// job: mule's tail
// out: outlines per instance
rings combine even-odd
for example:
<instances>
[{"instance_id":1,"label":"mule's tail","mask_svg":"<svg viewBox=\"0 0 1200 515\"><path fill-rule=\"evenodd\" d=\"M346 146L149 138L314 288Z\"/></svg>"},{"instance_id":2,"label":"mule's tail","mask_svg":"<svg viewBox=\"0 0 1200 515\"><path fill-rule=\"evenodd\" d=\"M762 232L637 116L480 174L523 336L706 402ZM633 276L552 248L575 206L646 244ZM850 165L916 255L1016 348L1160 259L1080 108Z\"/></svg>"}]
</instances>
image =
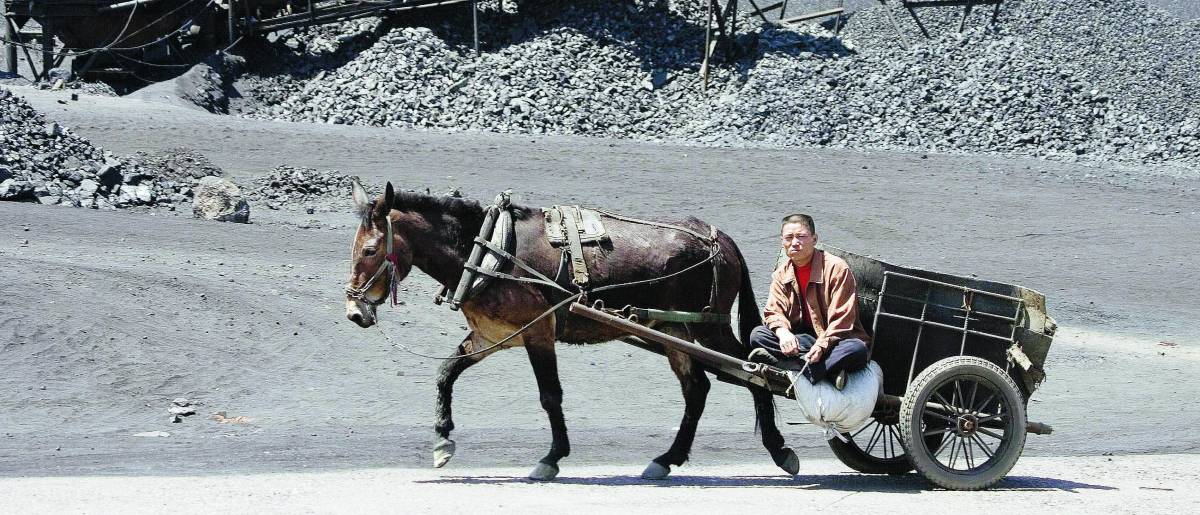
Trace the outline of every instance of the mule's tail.
<instances>
[{"instance_id":1,"label":"mule's tail","mask_svg":"<svg viewBox=\"0 0 1200 515\"><path fill-rule=\"evenodd\" d=\"M762 323L762 316L756 301L749 274L749 268L739 249L735 245L735 250L741 264L741 284L738 295L739 337L743 347L744 354L748 355L751 349L750 337L753 330ZM767 409L773 423L777 415L774 395L767 395L768 399L760 401L762 398L759 394L755 394L755 421L754 432L759 434L762 429L763 423L764 409ZM750 389L758 389L758 386L748 385ZM774 423L768 427L775 427ZM779 440L782 444L782 436ZM774 433L778 434L777 428Z\"/></svg>"},{"instance_id":2,"label":"mule's tail","mask_svg":"<svg viewBox=\"0 0 1200 515\"><path fill-rule=\"evenodd\" d=\"M750 337L753 329L762 324L761 312L758 307L750 279L749 268L740 250L735 246L735 251L741 263L741 284L738 295L739 338L747 355L751 349Z\"/></svg>"}]
</instances>

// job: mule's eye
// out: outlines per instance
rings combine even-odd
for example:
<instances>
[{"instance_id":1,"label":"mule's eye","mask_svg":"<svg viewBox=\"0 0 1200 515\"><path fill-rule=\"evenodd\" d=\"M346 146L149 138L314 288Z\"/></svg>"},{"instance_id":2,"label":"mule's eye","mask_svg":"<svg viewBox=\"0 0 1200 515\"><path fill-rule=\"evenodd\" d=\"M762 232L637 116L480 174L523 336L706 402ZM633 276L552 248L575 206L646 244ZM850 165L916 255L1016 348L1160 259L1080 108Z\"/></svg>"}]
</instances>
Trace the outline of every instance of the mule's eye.
<instances>
[{"instance_id":1,"label":"mule's eye","mask_svg":"<svg viewBox=\"0 0 1200 515\"><path fill-rule=\"evenodd\" d=\"M372 246L368 246L363 248L363 254L366 256L372 256L376 254L377 252L377 247Z\"/></svg>"}]
</instances>

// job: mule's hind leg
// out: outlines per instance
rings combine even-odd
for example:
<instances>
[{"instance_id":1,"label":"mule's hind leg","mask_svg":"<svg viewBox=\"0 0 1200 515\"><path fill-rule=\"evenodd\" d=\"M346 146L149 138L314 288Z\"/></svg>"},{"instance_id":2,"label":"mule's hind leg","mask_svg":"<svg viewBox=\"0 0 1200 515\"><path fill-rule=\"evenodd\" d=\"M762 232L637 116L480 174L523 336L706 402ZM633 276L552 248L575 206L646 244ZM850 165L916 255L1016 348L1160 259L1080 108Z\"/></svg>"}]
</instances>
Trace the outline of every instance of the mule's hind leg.
<instances>
[{"instance_id":1,"label":"mule's hind leg","mask_svg":"<svg viewBox=\"0 0 1200 515\"><path fill-rule=\"evenodd\" d=\"M552 443L549 453L540 460L538 464L529 475L529 479L544 481L553 480L559 472L558 461L570 454L570 446L562 406L562 390L558 374L552 331L549 336L531 336L526 338L525 344L538 386L541 404L548 416L552 431Z\"/></svg>"},{"instance_id":2,"label":"mule's hind leg","mask_svg":"<svg viewBox=\"0 0 1200 515\"><path fill-rule=\"evenodd\" d=\"M438 442L434 448L434 467L440 468L446 464L453 456L455 452L455 442L449 438L450 433L454 428L451 412L453 385L461 373L487 356L499 349L494 348L478 354L468 356L479 346L474 345L474 334L473 330L465 337L452 356L454 358L443 361L439 370L437 381L437 397L435 411L435 430L438 436Z\"/></svg>"},{"instance_id":3,"label":"mule's hind leg","mask_svg":"<svg viewBox=\"0 0 1200 515\"><path fill-rule=\"evenodd\" d=\"M748 386L753 398L757 421L761 434L762 442L776 464L790 474L795 475L799 469L798 458L793 450L785 446L785 441L776 424L774 398L773 394L762 388ZM699 334L698 338L704 346L727 354L743 357L745 351L731 330L725 326L716 330Z\"/></svg>"},{"instance_id":4,"label":"mule's hind leg","mask_svg":"<svg viewBox=\"0 0 1200 515\"><path fill-rule=\"evenodd\" d=\"M667 452L653 459L641 475L645 479L664 479L670 474L670 467L682 465L688 458L711 384L703 369L688 355L675 351L668 351L667 357L673 371L679 379L685 404L684 415L674 440ZM687 329L669 327L661 329L682 339L692 339Z\"/></svg>"}]
</instances>

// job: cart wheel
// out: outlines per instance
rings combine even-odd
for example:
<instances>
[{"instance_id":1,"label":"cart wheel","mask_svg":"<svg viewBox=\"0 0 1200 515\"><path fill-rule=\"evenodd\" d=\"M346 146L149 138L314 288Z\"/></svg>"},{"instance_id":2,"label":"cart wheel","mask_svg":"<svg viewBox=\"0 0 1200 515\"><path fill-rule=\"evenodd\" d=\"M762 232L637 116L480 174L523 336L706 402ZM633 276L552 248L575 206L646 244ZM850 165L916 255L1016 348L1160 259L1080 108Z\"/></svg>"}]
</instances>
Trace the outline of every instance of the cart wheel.
<instances>
[{"instance_id":1,"label":"cart wheel","mask_svg":"<svg viewBox=\"0 0 1200 515\"><path fill-rule=\"evenodd\" d=\"M915 378L901 404L900 419L900 434L910 459L918 472L937 485L950 490L977 490L987 488L997 483L1013 468L1023 449L1026 435L1026 416L1023 400L1016 385L1002 369L983 359L970 356L957 356L938 361L923 371ZM938 445L928 445L927 437L941 435L944 440Z\"/></svg>"},{"instance_id":2,"label":"cart wheel","mask_svg":"<svg viewBox=\"0 0 1200 515\"><path fill-rule=\"evenodd\" d=\"M868 474L878 474L901 475L913 470L913 466L907 456L903 446L898 425L898 413L894 408L888 412L875 413L865 426L853 433L842 433L848 441L844 442L836 438L829 440L828 444L836 457L851 469ZM936 448L941 442L944 435L936 434L926 437L928 446Z\"/></svg>"}]
</instances>

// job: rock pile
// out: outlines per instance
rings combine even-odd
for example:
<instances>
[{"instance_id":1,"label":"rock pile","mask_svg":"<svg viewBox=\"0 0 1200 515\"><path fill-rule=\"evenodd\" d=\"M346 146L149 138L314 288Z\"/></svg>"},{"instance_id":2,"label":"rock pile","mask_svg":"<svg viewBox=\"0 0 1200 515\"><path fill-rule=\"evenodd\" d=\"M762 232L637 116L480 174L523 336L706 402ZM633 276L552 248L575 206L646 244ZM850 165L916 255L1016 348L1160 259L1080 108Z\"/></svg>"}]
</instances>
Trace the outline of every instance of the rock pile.
<instances>
[{"instance_id":1,"label":"rock pile","mask_svg":"<svg viewBox=\"0 0 1200 515\"><path fill-rule=\"evenodd\" d=\"M880 5L850 15L840 39L821 27L779 28L746 16L740 23L745 55L731 65L714 68L708 92L700 91L701 16L679 14L686 1L673 9L589 0L562 4L543 3L517 15L483 13L485 53L476 60L460 26L390 28L358 21L334 50L330 38L296 34L279 43L291 54L288 70L255 78L255 98L242 109L246 116L296 121L509 132L578 134L719 145L783 145L997 152L1142 161L1200 160L1200 82L1200 24L1185 22L1136 0L1008 0L995 28L986 23L991 9L976 9L962 36L956 30L961 8L919 10L933 37L926 42L906 12L897 16L910 48L902 48Z\"/></svg>"},{"instance_id":2,"label":"rock pile","mask_svg":"<svg viewBox=\"0 0 1200 515\"><path fill-rule=\"evenodd\" d=\"M145 205L172 205L190 200L196 179L178 172L163 173L163 168L145 165L136 160L118 158L74 134L67 128L46 120L22 99L5 89L0 88L0 200L25 201L105 209ZM163 163L173 163L175 158L165 157Z\"/></svg>"},{"instance_id":3,"label":"rock pile","mask_svg":"<svg viewBox=\"0 0 1200 515\"><path fill-rule=\"evenodd\" d=\"M356 178L333 170L321 171L311 168L284 166L277 167L265 176L254 178L244 189L248 198L253 201L262 203L271 209L280 209L284 204L304 205L312 209L314 204L334 201L340 204L347 204L352 182ZM373 194L378 193L369 186L365 186Z\"/></svg>"}]
</instances>

